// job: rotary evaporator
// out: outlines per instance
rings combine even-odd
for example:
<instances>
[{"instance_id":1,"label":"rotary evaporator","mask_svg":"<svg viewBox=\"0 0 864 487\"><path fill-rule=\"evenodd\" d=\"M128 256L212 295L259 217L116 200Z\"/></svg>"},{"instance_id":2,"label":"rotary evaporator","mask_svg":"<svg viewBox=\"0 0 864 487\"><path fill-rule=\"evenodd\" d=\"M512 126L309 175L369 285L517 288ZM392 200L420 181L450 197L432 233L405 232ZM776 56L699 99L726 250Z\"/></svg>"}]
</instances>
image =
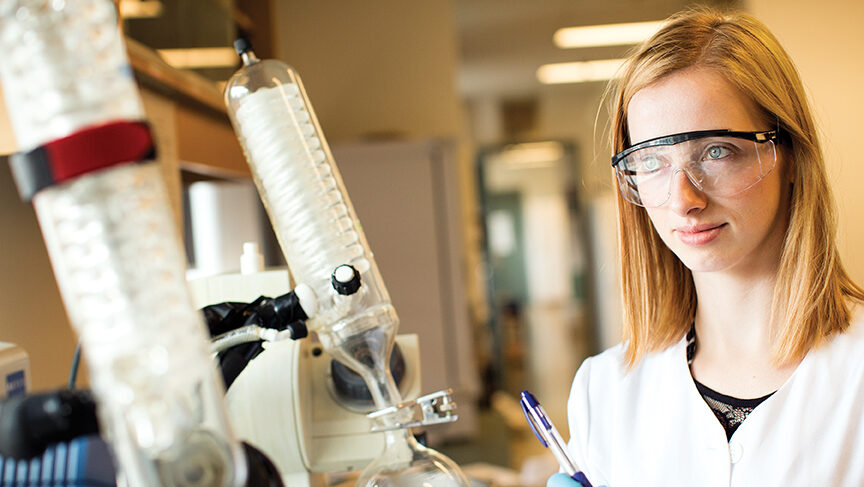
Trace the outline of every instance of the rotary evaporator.
<instances>
[{"instance_id":1,"label":"rotary evaporator","mask_svg":"<svg viewBox=\"0 0 864 487\"><path fill-rule=\"evenodd\" d=\"M120 486L212 487L282 486L272 463L257 449L236 439L224 403L224 390L212 360L205 321L194 306L185 280L183 252L158 164L154 162L156 149L127 60L114 5L110 0L0 0L0 42L6 49L0 67L5 99L20 152L9 159L22 198L33 203L66 310L84 348L101 434L110 446ZM411 427L455 420L454 405L446 390L405 403L393 379L389 363L399 322L299 78L289 67L277 61L258 61L247 45L239 44L244 66L228 84L226 94L230 114L297 287L289 294L275 299L275 309L307 322L326 352L359 374L370 392L375 406L367 421L384 437L382 453L362 472L358 486L466 486L470 485L453 460L416 442ZM251 327L221 335L220 342L240 343L265 331L271 338L299 338L298 328L274 332Z\"/></svg>"},{"instance_id":2,"label":"rotary evaporator","mask_svg":"<svg viewBox=\"0 0 864 487\"><path fill-rule=\"evenodd\" d=\"M234 43L244 65L227 83L225 93L229 114L294 281L309 288L317 303L316 312L307 321L310 330L316 332L325 352L357 373L367 385L374 403L374 411L368 414L374 430L384 432L384 450L362 473L357 485L361 487L429 486L469 486L469 482L456 464L446 456L417 442L411 431L413 427L455 420L454 405L447 391L428 395L421 400L403 402L389 367L399 321L382 280L331 153L299 77L292 68L277 60L259 60L245 40Z\"/></svg>"}]
</instances>

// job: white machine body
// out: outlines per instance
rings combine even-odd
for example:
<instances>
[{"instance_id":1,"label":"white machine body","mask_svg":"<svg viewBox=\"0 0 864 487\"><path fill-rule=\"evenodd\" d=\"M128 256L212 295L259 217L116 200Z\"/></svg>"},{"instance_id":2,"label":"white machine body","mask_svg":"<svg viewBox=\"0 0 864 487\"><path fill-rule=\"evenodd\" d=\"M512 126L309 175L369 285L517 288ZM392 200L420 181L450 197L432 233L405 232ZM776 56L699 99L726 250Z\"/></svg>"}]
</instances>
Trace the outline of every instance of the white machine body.
<instances>
[{"instance_id":1,"label":"white machine body","mask_svg":"<svg viewBox=\"0 0 864 487\"><path fill-rule=\"evenodd\" d=\"M311 337L297 341L287 340L265 343L263 352L249 363L227 392L227 408L237 437L252 444L267 454L279 470L286 485L304 487L312 485L316 474L362 469L382 453L384 446L384 434L371 432L372 424L365 414L375 408L371 404L368 411L354 411L342 404L333 391L330 369L331 358L320 343ZM276 297L290 291L288 270L269 270L243 274L228 274L194 280L189 283L195 306L199 308L226 301L250 302L260 296ZM421 388L419 341L417 335L397 335L396 340L405 361L405 374L399 388L402 397L407 401L418 398Z\"/></svg>"}]
</instances>

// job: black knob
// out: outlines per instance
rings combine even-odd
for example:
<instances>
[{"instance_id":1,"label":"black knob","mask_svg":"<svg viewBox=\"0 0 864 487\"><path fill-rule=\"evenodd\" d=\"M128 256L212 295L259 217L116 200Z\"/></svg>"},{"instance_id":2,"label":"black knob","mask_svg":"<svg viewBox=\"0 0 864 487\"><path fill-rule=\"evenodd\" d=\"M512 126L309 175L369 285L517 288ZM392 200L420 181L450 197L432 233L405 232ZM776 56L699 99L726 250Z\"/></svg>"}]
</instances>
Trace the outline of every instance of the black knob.
<instances>
[{"instance_id":1,"label":"black knob","mask_svg":"<svg viewBox=\"0 0 864 487\"><path fill-rule=\"evenodd\" d=\"M334 288L340 295L350 295L356 293L361 284L361 279L360 274L353 266L346 264L337 267L333 272L331 276L331 281Z\"/></svg>"},{"instance_id":2,"label":"black knob","mask_svg":"<svg viewBox=\"0 0 864 487\"><path fill-rule=\"evenodd\" d=\"M234 48L237 54L241 55L252 50L252 46L248 39L242 37L234 40Z\"/></svg>"}]
</instances>

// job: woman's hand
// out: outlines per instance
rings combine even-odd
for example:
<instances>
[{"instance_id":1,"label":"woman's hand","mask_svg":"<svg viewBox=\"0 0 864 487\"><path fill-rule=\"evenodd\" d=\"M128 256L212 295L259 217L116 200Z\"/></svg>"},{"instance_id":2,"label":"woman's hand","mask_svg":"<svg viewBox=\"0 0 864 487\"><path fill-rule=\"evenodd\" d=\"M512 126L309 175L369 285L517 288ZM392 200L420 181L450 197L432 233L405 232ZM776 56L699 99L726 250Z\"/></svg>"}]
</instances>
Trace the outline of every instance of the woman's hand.
<instances>
[{"instance_id":1,"label":"woman's hand","mask_svg":"<svg viewBox=\"0 0 864 487\"><path fill-rule=\"evenodd\" d=\"M556 473L549 478L547 482L546 487L585 487L583 484L571 478L565 474L561 473ZM596 486L599 487L605 487L603 486Z\"/></svg>"}]
</instances>

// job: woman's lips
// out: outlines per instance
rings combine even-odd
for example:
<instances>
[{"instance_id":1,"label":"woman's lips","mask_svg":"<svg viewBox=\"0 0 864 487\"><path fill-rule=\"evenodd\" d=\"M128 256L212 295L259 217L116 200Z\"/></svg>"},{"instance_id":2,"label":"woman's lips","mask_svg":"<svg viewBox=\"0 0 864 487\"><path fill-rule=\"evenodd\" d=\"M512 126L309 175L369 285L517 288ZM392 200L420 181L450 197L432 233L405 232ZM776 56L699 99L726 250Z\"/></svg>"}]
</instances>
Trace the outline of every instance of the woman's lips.
<instances>
[{"instance_id":1,"label":"woman's lips","mask_svg":"<svg viewBox=\"0 0 864 487\"><path fill-rule=\"evenodd\" d=\"M708 243L715 239L726 225L725 223L722 224L713 224L689 226L676 228L675 232L681 242L687 245L696 246L703 245Z\"/></svg>"}]
</instances>

